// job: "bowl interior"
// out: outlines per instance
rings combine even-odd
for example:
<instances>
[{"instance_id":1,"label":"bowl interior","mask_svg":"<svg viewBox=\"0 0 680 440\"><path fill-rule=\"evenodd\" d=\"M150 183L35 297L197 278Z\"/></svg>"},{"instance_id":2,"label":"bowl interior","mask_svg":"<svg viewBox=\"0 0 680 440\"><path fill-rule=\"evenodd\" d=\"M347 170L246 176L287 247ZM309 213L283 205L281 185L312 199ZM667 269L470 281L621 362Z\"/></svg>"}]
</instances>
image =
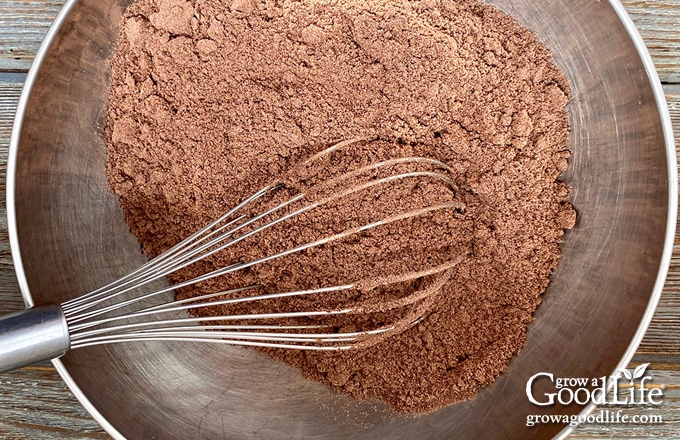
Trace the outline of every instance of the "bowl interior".
<instances>
[{"instance_id":1,"label":"bowl interior","mask_svg":"<svg viewBox=\"0 0 680 440\"><path fill-rule=\"evenodd\" d=\"M556 63L568 74L574 96L570 104L572 160L565 178L574 188L570 199L579 213L578 224L565 238L563 259L528 334L527 347L512 362L509 371L474 400L419 417L398 416L377 402L358 403L319 384L304 380L297 371L251 350L199 344L136 343L87 348L71 352L62 359L68 383L81 391L90 409L99 413L124 438L186 439L243 438L375 439L504 438L551 437L561 429L561 425L525 426L527 414L576 413L581 407L535 407L528 402L524 390L528 378L539 371L551 372L558 377L598 377L610 374L625 353L645 313L661 263L668 212L669 191L664 133L650 79L629 35L610 3L587 0L492 0L496 5L536 32L554 54ZM130 0L81 0L66 3L69 10L43 56L35 62L41 64L25 106L15 161L15 230L28 289L22 293L38 304L62 301L90 291L130 271L145 261L136 240L128 230L116 198L109 192L105 177L105 144L103 131L110 67L107 62L116 41L120 16Z\"/></svg>"}]
</instances>

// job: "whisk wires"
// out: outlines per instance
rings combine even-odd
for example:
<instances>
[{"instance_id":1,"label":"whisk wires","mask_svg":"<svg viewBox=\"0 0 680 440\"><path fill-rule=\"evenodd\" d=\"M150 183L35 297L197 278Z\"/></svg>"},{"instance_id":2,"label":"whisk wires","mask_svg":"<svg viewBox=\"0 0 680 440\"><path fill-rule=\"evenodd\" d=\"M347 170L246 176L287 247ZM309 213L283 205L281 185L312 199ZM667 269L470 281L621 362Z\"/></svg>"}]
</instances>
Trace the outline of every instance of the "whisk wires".
<instances>
[{"instance_id":1,"label":"whisk wires","mask_svg":"<svg viewBox=\"0 0 680 440\"><path fill-rule=\"evenodd\" d=\"M317 183L308 192L299 194L255 215L242 214L258 200L275 195L285 185L275 184L261 189L203 228L132 272L101 288L63 303L62 307L69 327L72 348L129 341L196 341L251 346L289 348L311 350L346 350L373 337L404 329L417 322L427 306L427 298L440 289L447 280L446 273L461 261L462 257L455 258L434 268L370 281L358 280L350 283L313 289L251 295L263 286L252 285L176 301L162 301L163 294L248 268L289 255L338 241L377 227L447 209L462 209L463 205L453 199L456 190L451 168L441 161L424 157L405 157L376 162ZM135 295L130 293L227 249L249 238L310 211L368 189L408 179L428 180L449 187L452 201L401 212L254 260L231 264L170 286ZM436 277L429 286L391 303L379 305L364 304L337 310L317 310L208 316L172 317L178 314L208 307L222 306L287 297L299 297L330 294L356 288L368 289L431 276ZM388 310L424 303L412 314L383 327L361 331L333 332L325 325L278 325L284 320L362 313L379 306ZM391 168L397 165L427 166L433 169L396 173L351 184L345 183L371 171ZM345 148L363 140L338 142L299 165L303 167L341 148ZM140 305L157 299L163 302L149 306ZM321 189L340 188L325 195ZM309 200L309 193L323 195ZM302 207L291 209L298 202ZM221 324L199 325L207 322Z\"/></svg>"}]
</instances>

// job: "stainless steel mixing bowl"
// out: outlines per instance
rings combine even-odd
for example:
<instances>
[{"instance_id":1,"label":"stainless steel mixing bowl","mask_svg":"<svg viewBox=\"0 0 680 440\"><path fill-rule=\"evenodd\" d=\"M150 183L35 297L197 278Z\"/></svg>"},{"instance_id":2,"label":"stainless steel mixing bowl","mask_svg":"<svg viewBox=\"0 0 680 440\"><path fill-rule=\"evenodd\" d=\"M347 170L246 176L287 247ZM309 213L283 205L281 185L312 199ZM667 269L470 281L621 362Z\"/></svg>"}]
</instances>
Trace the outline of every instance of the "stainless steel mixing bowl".
<instances>
[{"instance_id":1,"label":"stainless steel mixing bowl","mask_svg":"<svg viewBox=\"0 0 680 440\"><path fill-rule=\"evenodd\" d=\"M530 329L526 346L501 378L472 401L419 417L397 416L378 403L358 403L322 385L304 380L295 370L252 350L183 343L134 343L76 350L55 363L61 375L84 405L113 437L133 439L352 439L547 438L560 433L561 425L524 426L529 413L577 413L579 406L538 408L529 403L524 390L528 377L538 372L551 372L560 377L601 377L628 363L643 334L659 297L669 263L676 218L677 177L673 142L662 90L644 46L619 2L585 0L493 0L496 5L535 31L551 50L571 81L574 97L569 105L573 158L565 179L573 185L572 201L579 212L578 225L565 237L563 260ZM31 71L19 107L11 149L8 188L8 212L12 247L23 294L28 305L62 301L87 292L131 270L144 261L135 238L129 232L116 199L108 190L105 177L105 145L103 131L109 72L107 60L114 49L119 20L129 0L69 0L51 29Z\"/></svg>"}]
</instances>

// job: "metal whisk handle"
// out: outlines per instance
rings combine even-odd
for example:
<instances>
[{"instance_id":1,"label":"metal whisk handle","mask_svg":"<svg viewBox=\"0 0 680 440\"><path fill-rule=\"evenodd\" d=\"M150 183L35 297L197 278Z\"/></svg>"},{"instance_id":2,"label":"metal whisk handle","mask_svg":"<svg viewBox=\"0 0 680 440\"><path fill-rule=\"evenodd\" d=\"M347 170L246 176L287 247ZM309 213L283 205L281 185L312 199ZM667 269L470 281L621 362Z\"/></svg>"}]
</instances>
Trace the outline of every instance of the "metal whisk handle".
<instances>
[{"instance_id":1,"label":"metal whisk handle","mask_svg":"<svg viewBox=\"0 0 680 440\"><path fill-rule=\"evenodd\" d=\"M70 348L70 342L67 324L63 311L59 306L51 305L28 309L0 317L0 372L5 372L41 361L57 358L65 354Z\"/></svg>"}]
</instances>

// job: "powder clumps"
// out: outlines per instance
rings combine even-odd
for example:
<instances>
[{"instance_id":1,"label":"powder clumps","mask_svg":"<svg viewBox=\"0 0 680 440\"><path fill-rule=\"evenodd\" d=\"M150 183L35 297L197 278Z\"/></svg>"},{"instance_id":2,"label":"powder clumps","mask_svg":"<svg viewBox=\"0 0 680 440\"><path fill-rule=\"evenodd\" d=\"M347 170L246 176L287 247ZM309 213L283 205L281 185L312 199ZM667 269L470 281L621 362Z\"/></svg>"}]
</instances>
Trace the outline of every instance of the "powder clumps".
<instances>
[{"instance_id":1,"label":"powder clumps","mask_svg":"<svg viewBox=\"0 0 680 440\"><path fill-rule=\"evenodd\" d=\"M399 412L422 413L474 397L479 389L492 383L524 345L527 328L560 258L559 246L565 230L574 227L576 212L566 200L570 187L558 179L567 166L569 84L536 36L500 11L477 0L232 0L138 0L125 11L118 51L112 62L112 82L107 119L109 184L120 200L130 227L149 256L157 255L273 181L288 175L284 196L293 196L306 186L303 178L290 171L314 154L340 140L365 139L334 154L316 168L316 179L325 179L344 170L395 157L426 156L447 163L458 190L454 197L465 209L449 209L394 224L327 247L291 256L179 292L181 298L257 283L269 292L311 288L402 273L455 260L457 264L438 275L372 292L351 292L329 296L199 312L210 315L258 310L328 309L364 302L395 300L410 292L437 287L422 322L368 348L336 354L267 349L268 354L298 368L305 377L323 382L358 399L382 399ZM451 194L432 182L408 181L361 194L299 218L172 277L175 282L222 265L270 253L404 210L450 201ZM394 310L377 316L347 318L332 324L345 330L397 320Z\"/></svg>"}]
</instances>

